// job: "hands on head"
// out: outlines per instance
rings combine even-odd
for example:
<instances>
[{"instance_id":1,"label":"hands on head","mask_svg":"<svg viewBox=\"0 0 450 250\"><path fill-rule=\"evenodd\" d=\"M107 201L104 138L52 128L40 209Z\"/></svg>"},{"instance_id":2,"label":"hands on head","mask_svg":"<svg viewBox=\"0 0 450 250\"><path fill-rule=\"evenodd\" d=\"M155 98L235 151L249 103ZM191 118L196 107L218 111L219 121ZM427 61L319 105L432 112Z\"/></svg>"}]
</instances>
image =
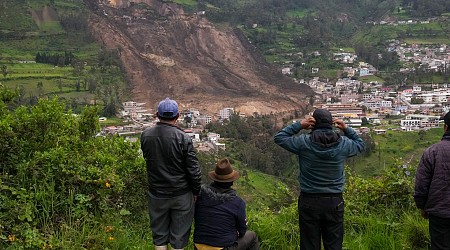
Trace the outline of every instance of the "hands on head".
<instances>
[{"instance_id":1,"label":"hands on head","mask_svg":"<svg viewBox=\"0 0 450 250\"><path fill-rule=\"evenodd\" d=\"M302 128L305 129L312 129L314 126L316 121L315 121L314 117L310 116L308 116L303 120L301 122ZM333 118L333 124L334 124L336 128L338 128L342 130L346 129L348 127L346 123L342 120L337 118Z\"/></svg>"},{"instance_id":2,"label":"hands on head","mask_svg":"<svg viewBox=\"0 0 450 250\"><path fill-rule=\"evenodd\" d=\"M336 127L342 130L346 129L347 128L347 124L344 124L346 123L342 120L335 118L333 118L333 123L335 126Z\"/></svg>"},{"instance_id":3,"label":"hands on head","mask_svg":"<svg viewBox=\"0 0 450 250\"><path fill-rule=\"evenodd\" d=\"M316 121L315 121L314 117L310 116L308 116L303 120L301 122L302 128L305 129L312 129L314 126Z\"/></svg>"}]
</instances>

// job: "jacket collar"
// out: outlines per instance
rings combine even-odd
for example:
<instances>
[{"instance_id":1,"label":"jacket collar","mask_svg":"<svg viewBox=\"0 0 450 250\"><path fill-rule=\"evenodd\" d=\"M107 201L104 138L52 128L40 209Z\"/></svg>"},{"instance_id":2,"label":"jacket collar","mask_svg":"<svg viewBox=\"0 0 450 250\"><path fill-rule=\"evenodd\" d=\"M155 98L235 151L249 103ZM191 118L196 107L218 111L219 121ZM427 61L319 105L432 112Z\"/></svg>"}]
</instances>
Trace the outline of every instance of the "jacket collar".
<instances>
[{"instance_id":1,"label":"jacket collar","mask_svg":"<svg viewBox=\"0 0 450 250\"><path fill-rule=\"evenodd\" d=\"M162 125L169 126L177 128L180 128L176 125L173 125L168 123L162 122L157 122L156 125Z\"/></svg>"}]
</instances>

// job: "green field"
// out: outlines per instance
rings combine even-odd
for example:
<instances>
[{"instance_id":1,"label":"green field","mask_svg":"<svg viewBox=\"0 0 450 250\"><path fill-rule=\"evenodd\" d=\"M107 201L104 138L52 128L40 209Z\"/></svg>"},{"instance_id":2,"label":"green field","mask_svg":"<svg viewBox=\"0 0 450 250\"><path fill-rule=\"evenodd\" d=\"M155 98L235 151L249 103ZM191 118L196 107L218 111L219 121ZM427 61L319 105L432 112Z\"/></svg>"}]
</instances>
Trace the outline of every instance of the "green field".
<instances>
[{"instance_id":1,"label":"green field","mask_svg":"<svg viewBox=\"0 0 450 250\"><path fill-rule=\"evenodd\" d=\"M420 41L420 43L442 43L440 42L449 43L449 37L446 29L438 23L434 22L426 24L400 24L396 26L390 25L377 25L373 26L366 30L363 30L355 34L352 40L355 42L373 44L383 44L386 40L393 39L412 39L412 41Z\"/></svg>"},{"instance_id":2,"label":"green field","mask_svg":"<svg viewBox=\"0 0 450 250\"><path fill-rule=\"evenodd\" d=\"M289 17L302 18L303 18L309 14L313 13L312 12L312 10L306 9L298 10L298 9L296 10L291 10L286 13L287 16Z\"/></svg>"},{"instance_id":3,"label":"green field","mask_svg":"<svg viewBox=\"0 0 450 250\"><path fill-rule=\"evenodd\" d=\"M366 83L371 82L375 82L375 81L379 82L383 82L385 81L381 78L377 76L373 75L371 75L367 76L359 77L358 80L359 80Z\"/></svg>"},{"instance_id":4,"label":"green field","mask_svg":"<svg viewBox=\"0 0 450 250\"><path fill-rule=\"evenodd\" d=\"M406 38L404 41L409 44L450 44L450 38L412 38Z\"/></svg>"},{"instance_id":5,"label":"green field","mask_svg":"<svg viewBox=\"0 0 450 250\"><path fill-rule=\"evenodd\" d=\"M443 128L435 128L429 130L424 133L423 138L421 138L419 132L415 131L405 132L389 130L383 135L372 134L373 139L376 143L376 146L371 155L368 157L359 156L349 161L349 166L357 172L364 176L368 176L380 174L385 166L391 166L399 163L398 162L415 164L416 165L422 154L424 149L434 143L438 142L441 138L443 134Z\"/></svg>"}]
</instances>

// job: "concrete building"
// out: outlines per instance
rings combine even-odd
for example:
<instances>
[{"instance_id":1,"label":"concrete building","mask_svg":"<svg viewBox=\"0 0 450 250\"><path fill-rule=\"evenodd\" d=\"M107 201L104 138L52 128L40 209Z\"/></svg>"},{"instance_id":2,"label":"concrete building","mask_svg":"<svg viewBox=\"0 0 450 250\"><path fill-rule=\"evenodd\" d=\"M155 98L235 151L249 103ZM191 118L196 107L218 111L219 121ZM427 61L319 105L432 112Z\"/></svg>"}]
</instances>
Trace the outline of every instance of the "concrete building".
<instances>
[{"instance_id":1,"label":"concrete building","mask_svg":"<svg viewBox=\"0 0 450 250\"><path fill-rule=\"evenodd\" d=\"M229 120L229 118L233 113L234 115L234 109L232 108L225 108L219 111L219 118L222 120Z\"/></svg>"}]
</instances>

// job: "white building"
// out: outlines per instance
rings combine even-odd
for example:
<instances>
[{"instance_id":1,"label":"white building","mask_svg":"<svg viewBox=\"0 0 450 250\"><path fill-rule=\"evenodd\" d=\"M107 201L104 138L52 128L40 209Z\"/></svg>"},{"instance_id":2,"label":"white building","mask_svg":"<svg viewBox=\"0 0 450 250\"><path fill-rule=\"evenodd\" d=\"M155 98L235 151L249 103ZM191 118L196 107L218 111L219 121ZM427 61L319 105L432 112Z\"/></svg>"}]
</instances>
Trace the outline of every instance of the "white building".
<instances>
[{"instance_id":1,"label":"white building","mask_svg":"<svg viewBox=\"0 0 450 250\"><path fill-rule=\"evenodd\" d=\"M405 119L401 120L401 126L403 130L405 130L409 131L414 129L425 128L439 127L439 122L440 116L433 116L417 114L412 114L407 116L406 115Z\"/></svg>"},{"instance_id":2,"label":"white building","mask_svg":"<svg viewBox=\"0 0 450 250\"><path fill-rule=\"evenodd\" d=\"M204 125L206 125L212 122L212 117L209 115L202 115L196 118L197 124Z\"/></svg>"},{"instance_id":3,"label":"white building","mask_svg":"<svg viewBox=\"0 0 450 250\"><path fill-rule=\"evenodd\" d=\"M374 99L366 101L364 104L367 108L374 109L390 109L392 106L392 101L388 100L384 100L379 98L375 99Z\"/></svg>"},{"instance_id":4,"label":"white building","mask_svg":"<svg viewBox=\"0 0 450 250\"><path fill-rule=\"evenodd\" d=\"M291 69L292 68L287 67L286 68L282 68L282 74L287 75L291 75L292 74Z\"/></svg>"},{"instance_id":5,"label":"white building","mask_svg":"<svg viewBox=\"0 0 450 250\"><path fill-rule=\"evenodd\" d=\"M123 102L122 105L123 105L123 109L121 113L122 116L128 116L133 119L141 118L142 116L147 110L143 109L143 105L144 107L145 103L138 103L133 101L129 101L127 102Z\"/></svg>"},{"instance_id":6,"label":"white building","mask_svg":"<svg viewBox=\"0 0 450 250\"><path fill-rule=\"evenodd\" d=\"M208 134L207 132L207 137L209 142L215 143L219 141L220 139L220 134L216 133L209 132Z\"/></svg>"},{"instance_id":7,"label":"white building","mask_svg":"<svg viewBox=\"0 0 450 250\"><path fill-rule=\"evenodd\" d=\"M223 120L229 120L229 117L234 113L234 109L232 108L225 108L219 111L219 118Z\"/></svg>"}]
</instances>

